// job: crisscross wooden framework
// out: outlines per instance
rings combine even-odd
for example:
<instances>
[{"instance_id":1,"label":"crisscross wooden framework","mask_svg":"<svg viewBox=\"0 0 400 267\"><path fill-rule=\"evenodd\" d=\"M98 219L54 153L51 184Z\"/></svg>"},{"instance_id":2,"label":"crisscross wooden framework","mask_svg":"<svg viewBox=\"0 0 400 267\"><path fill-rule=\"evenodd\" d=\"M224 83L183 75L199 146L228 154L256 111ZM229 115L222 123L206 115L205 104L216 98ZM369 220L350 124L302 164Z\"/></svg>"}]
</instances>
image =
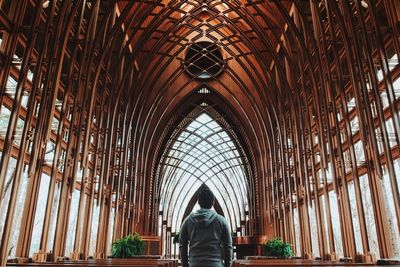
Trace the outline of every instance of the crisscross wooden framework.
<instances>
[{"instance_id":1,"label":"crisscross wooden framework","mask_svg":"<svg viewBox=\"0 0 400 267\"><path fill-rule=\"evenodd\" d=\"M385 258L400 254L400 249L395 243L400 237L400 164L399 160L400 128L399 100L400 2L391 0L310 1L184 0L125 1L111 0L36 0L0 0L0 168L1 230L0 265L4 265L8 255L28 257L32 246L43 255L50 250L55 258L71 253L73 258L106 257L111 241L133 231L154 236L157 217L151 204L158 196L153 192L155 175L165 144L171 136L170 127L182 120L178 114L186 114L202 96L192 93L203 87L211 88L215 94L214 107L236 131L247 151L253 174L252 205L246 226L252 235L280 236L292 243L297 254L304 257L316 254L323 258L346 256L356 259L357 253ZM183 63L187 47L195 42L211 42L220 47L225 63L223 72L204 81L188 74ZM79 204L71 204L72 192L79 192ZM73 237L73 251L66 251L66 241ZM41 231L41 241L31 240L34 231ZM76 218L70 218L71 210L78 210ZM42 185L49 182L48 190L42 191ZM94 216L93 209L100 209L98 218ZM96 243L94 251L89 251L92 242ZM60 186L59 202L55 196Z\"/></svg>"}]
</instances>

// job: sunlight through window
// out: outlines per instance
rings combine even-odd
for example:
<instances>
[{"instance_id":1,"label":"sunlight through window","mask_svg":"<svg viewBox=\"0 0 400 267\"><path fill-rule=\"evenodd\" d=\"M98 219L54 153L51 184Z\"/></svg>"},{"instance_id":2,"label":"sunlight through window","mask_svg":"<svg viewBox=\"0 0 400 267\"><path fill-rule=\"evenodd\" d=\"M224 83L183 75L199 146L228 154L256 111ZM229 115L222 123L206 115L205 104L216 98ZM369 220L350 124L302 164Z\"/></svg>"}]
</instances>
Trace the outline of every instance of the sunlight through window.
<instances>
[{"instance_id":1,"label":"sunlight through window","mask_svg":"<svg viewBox=\"0 0 400 267\"><path fill-rule=\"evenodd\" d=\"M217 205L221 208L220 212L226 218L233 232L237 230L246 219L245 213L248 209L248 166L240 148L231 136L231 129L225 128L221 122L222 117L214 119L210 114L203 112L179 129L177 136L167 149L160 167L160 172L162 184L159 210L163 215L163 220L172 233L178 232L186 213L195 210L199 207L191 203L195 203L197 199L193 200L196 193L203 185L208 187L215 193Z\"/></svg>"}]
</instances>

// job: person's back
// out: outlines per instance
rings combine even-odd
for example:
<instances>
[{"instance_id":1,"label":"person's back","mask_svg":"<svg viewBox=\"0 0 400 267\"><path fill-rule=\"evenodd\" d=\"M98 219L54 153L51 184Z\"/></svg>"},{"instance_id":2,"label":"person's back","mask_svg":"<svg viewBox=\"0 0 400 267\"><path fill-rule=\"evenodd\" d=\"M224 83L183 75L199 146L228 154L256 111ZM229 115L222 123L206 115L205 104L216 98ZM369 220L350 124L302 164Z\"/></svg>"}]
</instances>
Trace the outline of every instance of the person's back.
<instances>
[{"instance_id":1,"label":"person's back","mask_svg":"<svg viewBox=\"0 0 400 267\"><path fill-rule=\"evenodd\" d=\"M214 201L213 193L208 189L201 191L199 198L199 202L201 209L189 215L183 222L180 233L180 248L183 267L215 267L230 266L232 257L232 240L229 228L225 219L221 216L211 209ZM188 244L190 249L188 258Z\"/></svg>"}]
</instances>

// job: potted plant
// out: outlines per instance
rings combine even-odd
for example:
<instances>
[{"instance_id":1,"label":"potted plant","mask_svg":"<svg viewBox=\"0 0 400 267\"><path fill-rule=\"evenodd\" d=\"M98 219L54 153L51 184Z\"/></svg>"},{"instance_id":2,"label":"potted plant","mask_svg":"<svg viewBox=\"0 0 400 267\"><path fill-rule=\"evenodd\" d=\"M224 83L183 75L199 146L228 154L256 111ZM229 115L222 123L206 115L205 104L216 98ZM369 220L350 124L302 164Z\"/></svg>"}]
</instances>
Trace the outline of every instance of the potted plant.
<instances>
[{"instance_id":1,"label":"potted plant","mask_svg":"<svg viewBox=\"0 0 400 267\"><path fill-rule=\"evenodd\" d=\"M172 233L173 238L173 242L174 244L178 244L179 242L180 237L180 233L178 232L174 232L176 233Z\"/></svg>"},{"instance_id":2,"label":"potted plant","mask_svg":"<svg viewBox=\"0 0 400 267\"><path fill-rule=\"evenodd\" d=\"M142 255L144 251L145 243L141 237L136 233L133 235L129 235L120 239L115 241L112 245L112 257L115 258L127 258L139 255Z\"/></svg>"},{"instance_id":3,"label":"potted plant","mask_svg":"<svg viewBox=\"0 0 400 267\"><path fill-rule=\"evenodd\" d=\"M282 259L287 259L293 256L293 254L291 244L281 241L283 240L279 237L275 238L267 241L267 243L262 245L262 254L265 256Z\"/></svg>"}]
</instances>

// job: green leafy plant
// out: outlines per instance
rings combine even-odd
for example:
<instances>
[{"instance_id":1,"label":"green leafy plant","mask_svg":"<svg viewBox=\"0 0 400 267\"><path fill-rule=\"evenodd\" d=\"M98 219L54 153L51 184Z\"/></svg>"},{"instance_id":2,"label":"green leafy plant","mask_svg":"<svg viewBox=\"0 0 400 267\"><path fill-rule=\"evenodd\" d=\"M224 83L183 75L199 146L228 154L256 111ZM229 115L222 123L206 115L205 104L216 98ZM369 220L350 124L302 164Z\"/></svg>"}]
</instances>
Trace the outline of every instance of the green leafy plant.
<instances>
[{"instance_id":1,"label":"green leafy plant","mask_svg":"<svg viewBox=\"0 0 400 267\"><path fill-rule=\"evenodd\" d=\"M127 258L138 255L142 255L144 251L145 242L143 240L136 232L134 235L129 235L120 239L115 241L112 245L112 257L115 258Z\"/></svg>"},{"instance_id":2,"label":"green leafy plant","mask_svg":"<svg viewBox=\"0 0 400 267\"><path fill-rule=\"evenodd\" d=\"M281 241L283 240L279 237L267 241L267 243L262 245L262 252L264 256L268 256L286 259L292 257L293 255L291 244Z\"/></svg>"},{"instance_id":3,"label":"green leafy plant","mask_svg":"<svg viewBox=\"0 0 400 267\"><path fill-rule=\"evenodd\" d=\"M180 237L180 233L178 232L174 232L176 233L172 233L173 238L173 242L174 244L178 244L179 242Z\"/></svg>"}]
</instances>

